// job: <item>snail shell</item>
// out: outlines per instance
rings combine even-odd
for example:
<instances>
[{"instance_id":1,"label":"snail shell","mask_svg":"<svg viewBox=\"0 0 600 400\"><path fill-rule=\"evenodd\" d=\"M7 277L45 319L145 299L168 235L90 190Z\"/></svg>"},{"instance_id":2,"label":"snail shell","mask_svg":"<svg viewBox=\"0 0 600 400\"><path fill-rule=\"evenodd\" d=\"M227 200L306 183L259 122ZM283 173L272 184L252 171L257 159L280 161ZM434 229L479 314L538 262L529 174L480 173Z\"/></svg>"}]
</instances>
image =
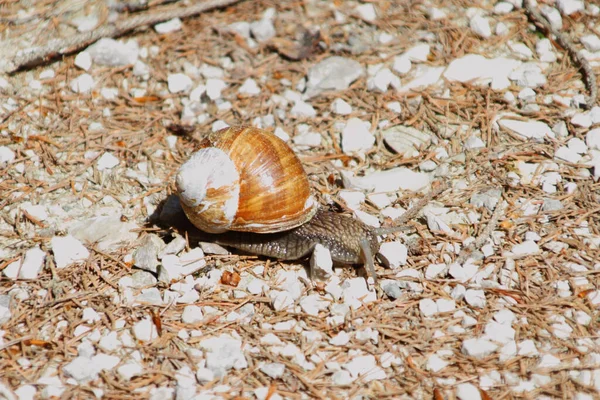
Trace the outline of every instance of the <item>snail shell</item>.
<instances>
[{"instance_id":1,"label":"snail shell","mask_svg":"<svg viewBox=\"0 0 600 400\"><path fill-rule=\"evenodd\" d=\"M202 148L197 151L180 167L176 179L176 184L181 204L189 220L201 230L212 233L221 233L228 230L264 233L280 232L302 225L313 217L317 210L317 204L311 194L308 180L300 161L292 150L278 137L265 131L251 127L242 126L227 128L210 134L202 143Z\"/></svg>"}]
</instances>

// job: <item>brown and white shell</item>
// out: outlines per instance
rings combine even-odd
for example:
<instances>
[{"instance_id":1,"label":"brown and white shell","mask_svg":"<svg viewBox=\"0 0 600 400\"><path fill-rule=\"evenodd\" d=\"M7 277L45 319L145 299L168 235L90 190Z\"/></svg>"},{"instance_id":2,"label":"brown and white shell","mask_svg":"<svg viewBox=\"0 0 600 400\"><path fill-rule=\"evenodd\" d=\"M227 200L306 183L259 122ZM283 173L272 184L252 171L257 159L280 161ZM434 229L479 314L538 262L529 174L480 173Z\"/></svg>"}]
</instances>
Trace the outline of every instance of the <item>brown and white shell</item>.
<instances>
[{"instance_id":1,"label":"brown and white shell","mask_svg":"<svg viewBox=\"0 0 600 400\"><path fill-rule=\"evenodd\" d=\"M176 184L181 204L189 220L199 229L212 233L221 233L228 230L264 233L280 232L302 225L313 217L317 210L317 204L311 194L309 183L300 161L290 147L275 135L253 127L241 126L227 128L210 134L203 142L202 147L191 156L179 169L176 180Z\"/></svg>"}]
</instances>

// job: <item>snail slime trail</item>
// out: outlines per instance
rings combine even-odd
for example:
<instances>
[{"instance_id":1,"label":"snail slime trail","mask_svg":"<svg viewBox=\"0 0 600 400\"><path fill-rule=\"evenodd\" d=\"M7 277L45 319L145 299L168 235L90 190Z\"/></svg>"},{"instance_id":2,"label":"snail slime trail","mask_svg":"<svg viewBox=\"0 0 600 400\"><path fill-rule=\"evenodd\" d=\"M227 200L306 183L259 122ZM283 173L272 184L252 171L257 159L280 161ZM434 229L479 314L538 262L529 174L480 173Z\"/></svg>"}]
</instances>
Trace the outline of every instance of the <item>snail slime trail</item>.
<instances>
[{"instance_id":1,"label":"snail slime trail","mask_svg":"<svg viewBox=\"0 0 600 400\"><path fill-rule=\"evenodd\" d=\"M329 249L333 261L342 264L364 264L376 282L373 259L379 248L377 230L355 219L332 212L320 210L312 195L308 179L300 161L291 148L275 135L253 127L241 126L228 128L209 134L202 146L180 167L176 179L176 185L181 205L188 219L199 229L211 233L218 233L215 242L251 253L286 260L296 260L310 255L318 243Z\"/></svg>"}]
</instances>

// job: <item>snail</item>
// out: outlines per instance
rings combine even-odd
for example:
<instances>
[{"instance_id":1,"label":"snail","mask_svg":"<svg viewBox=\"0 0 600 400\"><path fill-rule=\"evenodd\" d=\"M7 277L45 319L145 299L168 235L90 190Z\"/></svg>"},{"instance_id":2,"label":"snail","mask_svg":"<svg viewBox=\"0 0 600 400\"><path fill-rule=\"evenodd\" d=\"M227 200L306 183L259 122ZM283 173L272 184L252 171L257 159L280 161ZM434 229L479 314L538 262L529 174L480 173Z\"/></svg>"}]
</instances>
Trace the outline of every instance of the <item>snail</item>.
<instances>
[{"instance_id":1,"label":"snail","mask_svg":"<svg viewBox=\"0 0 600 400\"><path fill-rule=\"evenodd\" d=\"M329 249L333 261L339 264L364 264L376 283L373 258L379 249L378 236L398 229L374 228L345 215L319 209L312 195L308 179L300 161L291 148L275 135L253 127L241 126L227 128L210 134L201 142L200 147L180 168L176 177L176 185L181 205L188 219L199 229L211 233L218 233L214 242L254 254L286 260L296 260L310 255L318 243Z\"/></svg>"}]
</instances>

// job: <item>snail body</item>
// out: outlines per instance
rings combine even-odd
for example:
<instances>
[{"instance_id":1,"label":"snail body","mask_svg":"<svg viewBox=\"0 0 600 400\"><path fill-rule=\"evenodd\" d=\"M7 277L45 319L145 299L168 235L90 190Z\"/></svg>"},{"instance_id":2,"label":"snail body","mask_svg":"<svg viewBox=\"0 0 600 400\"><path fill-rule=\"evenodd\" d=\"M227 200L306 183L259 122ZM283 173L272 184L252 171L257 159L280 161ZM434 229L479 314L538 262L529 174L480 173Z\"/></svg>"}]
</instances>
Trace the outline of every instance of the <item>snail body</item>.
<instances>
[{"instance_id":1,"label":"snail body","mask_svg":"<svg viewBox=\"0 0 600 400\"><path fill-rule=\"evenodd\" d=\"M376 230L357 220L328 211L318 210L317 204L312 196L308 180L301 163L291 148L276 136L256 128L242 126L227 128L211 134L202 141L200 148L180 167L175 181L181 205L190 222L202 231L221 234L214 237L217 243L255 254L287 260L295 260L309 255L318 243L330 250L333 261L344 264L365 263L374 279L373 256L379 249Z\"/></svg>"}]
</instances>

